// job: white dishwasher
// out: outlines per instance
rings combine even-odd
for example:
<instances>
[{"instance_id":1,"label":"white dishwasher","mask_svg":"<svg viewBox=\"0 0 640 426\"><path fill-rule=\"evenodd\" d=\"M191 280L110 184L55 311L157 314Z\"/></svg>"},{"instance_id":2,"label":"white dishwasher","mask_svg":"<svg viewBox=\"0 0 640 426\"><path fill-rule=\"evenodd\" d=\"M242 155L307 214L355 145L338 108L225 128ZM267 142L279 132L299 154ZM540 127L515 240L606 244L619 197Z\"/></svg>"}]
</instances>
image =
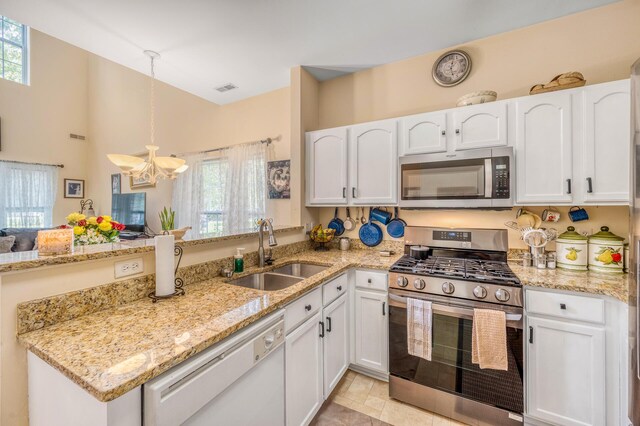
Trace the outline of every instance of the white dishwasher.
<instances>
[{"instance_id":1,"label":"white dishwasher","mask_svg":"<svg viewBox=\"0 0 640 426\"><path fill-rule=\"evenodd\" d=\"M143 387L143 414L145 426L175 426L179 425L200 426L281 426L285 424L285 405L284 332L283 311L279 311L233 335L217 345L186 361L147 383Z\"/></svg>"}]
</instances>

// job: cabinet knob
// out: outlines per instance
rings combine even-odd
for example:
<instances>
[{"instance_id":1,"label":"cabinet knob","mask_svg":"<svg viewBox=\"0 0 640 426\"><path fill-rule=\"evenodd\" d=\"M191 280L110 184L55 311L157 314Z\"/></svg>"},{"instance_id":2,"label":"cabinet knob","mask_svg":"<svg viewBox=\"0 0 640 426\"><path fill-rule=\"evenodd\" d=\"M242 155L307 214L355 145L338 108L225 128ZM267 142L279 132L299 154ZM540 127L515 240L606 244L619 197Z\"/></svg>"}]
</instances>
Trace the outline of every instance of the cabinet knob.
<instances>
[{"instance_id":1,"label":"cabinet knob","mask_svg":"<svg viewBox=\"0 0 640 426\"><path fill-rule=\"evenodd\" d=\"M460 129L456 129L455 132L455 133L459 135L460 133Z\"/></svg>"},{"instance_id":2,"label":"cabinet knob","mask_svg":"<svg viewBox=\"0 0 640 426\"><path fill-rule=\"evenodd\" d=\"M444 136L446 135L446 131L444 130L442 130L441 135Z\"/></svg>"},{"instance_id":3,"label":"cabinet knob","mask_svg":"<svg viewBox=\"0 0 640 426\"><path fill-rule=\"evenodd\" d=\"M567 308L565 303L561 303L560 306L560 307L562 310L566 310L566 308Z\"/></svg>"},{"instance_id":4,"label":"cabinet knob","mask_svg":"<svg viewBox=\"0 0 640 426\"><path fill-rule=\"evenodd\" d=\"M337 286L337 291L342 291L342 286Z\"/></svg>"},{"instance_id":5,"label":"cabinet knob","mask_svg":"<svg viewBox=\"0 0 640 426\"><path fill-rule=\"evenodd\" d=\"M372 283L372 279L370 278L366 281L370 284Z\"/></svg>"},{"instance_id":6,"label":"cabinet knob","mask_svg":"<svg viewBox=\"0 0 640 426\"><path fill-rule=\"evenodd\" d=\"M310 311L312 308L313 307L309 304L305 306L305 310L308 311Z\"/></svg>"}]
</instances>

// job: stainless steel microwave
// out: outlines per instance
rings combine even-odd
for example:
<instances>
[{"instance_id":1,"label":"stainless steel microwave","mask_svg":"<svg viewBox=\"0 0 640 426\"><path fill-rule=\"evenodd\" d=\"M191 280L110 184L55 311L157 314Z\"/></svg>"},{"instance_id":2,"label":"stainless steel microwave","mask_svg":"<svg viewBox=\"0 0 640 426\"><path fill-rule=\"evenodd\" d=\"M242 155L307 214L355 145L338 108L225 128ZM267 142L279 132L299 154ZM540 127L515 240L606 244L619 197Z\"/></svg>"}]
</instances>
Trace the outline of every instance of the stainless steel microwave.
<instances>
[{"instance_id":1,"label":"stainless steel microwave","mask_svg":"<svg viewBox=\"0 0 640 426\"><path fill-rule=\"evenodd\" d=\"M503 148L477 149L457 152L406 156L400 158L400 206L406 208L508 208L513 206L514 188L514 163L512 146Z\"/></svg>"}]
</instances>

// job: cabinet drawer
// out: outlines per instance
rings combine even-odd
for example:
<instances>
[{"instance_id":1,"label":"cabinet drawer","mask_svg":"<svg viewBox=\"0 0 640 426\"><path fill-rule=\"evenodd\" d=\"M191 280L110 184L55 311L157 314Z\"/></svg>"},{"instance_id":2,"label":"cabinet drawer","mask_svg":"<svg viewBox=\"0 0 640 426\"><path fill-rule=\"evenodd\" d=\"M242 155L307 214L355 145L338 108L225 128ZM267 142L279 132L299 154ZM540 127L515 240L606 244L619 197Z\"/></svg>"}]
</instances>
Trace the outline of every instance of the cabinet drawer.
<instances>
[{"instance_id":1,"label":"cabinet drawer","mask_svg":"<svg viewBox=\"0 0 640 426\"><path fill-rule=\"evenodd\" d=\"M328 282L323 285L323 306L327 306L334 300L346 292L348 284L347 274L344 274Z\"/></svg>"},{"instance_id":2,"label":"cabinet drawer","mask_svg":"<svg viewBox=\"0 0 640 426\"><path fill-rule=\"evenodd\" d=\"M358 270L356 273L356 287L374 290L387 291L387 274L383 272L374 272L370 271Z\"/></svg>"},{"instance_id":3,"label":"cabinet drawer","mask_svg":"<svg viewBox=\"0 0 640 426\"><path fill-rule=\"evenodd\" d=\"M314 315L322 306L322 292L320 286L312 291L286 306L285 311L284 323L285 333L289 333L291 331L308 318Z\"/></svg>"},{"instance_id":4,"label":"cabinet drawer","mask_svg":"<svg viewBox=\"0 0 640 426\"><path fill-rule=\"evenodd\" d=\"M601 324L605 324L604 300L596 298L560 293L555 293L539 291L527 291L526 302L525 308L528 314L541 314L561 318Z\"/></svg>"}]
</instances>

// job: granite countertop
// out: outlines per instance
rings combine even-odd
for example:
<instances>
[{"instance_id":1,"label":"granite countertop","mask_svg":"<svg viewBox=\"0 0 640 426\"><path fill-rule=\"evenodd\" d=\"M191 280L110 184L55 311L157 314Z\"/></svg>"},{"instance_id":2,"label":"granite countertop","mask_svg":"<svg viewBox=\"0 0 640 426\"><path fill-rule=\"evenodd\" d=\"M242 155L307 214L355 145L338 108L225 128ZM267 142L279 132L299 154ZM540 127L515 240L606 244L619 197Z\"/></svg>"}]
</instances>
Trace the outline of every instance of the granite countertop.
<instances>
[{"instance_id":1,"label":"granite countertop","mask_svg":"<svg viewBox=\"0 0 640 426\"><path fill-rule=\"evenodd\" d=\"M356 267L387 270L401 256L381 257L375 250L353 250L345 252L332 250L325 252L307 251L283 258L264 270L299 261L330 266L326 270L283 290L268 292L226 284L224 278L218 278L187 286L187 295L153 303L146 298L119 307L101 311L17 336L19 340L31 351L64 374L99 400L110 401L155 377L244 327L280 308L312 289L350 268ZM240 276L260 271L260 268L251 268Z\"/></svg>"},{"instance_id":2,"label":"granite countertop","mask_svg":"<svg viewBox=\"0 0 640 426\"><path fill-rule=\"evenodd\" d=\"M520 262L510 261L509 265L512 270L518 277L523 285L529 286L594 294L609 296L617 299L625 303L628 303L629 291L629 274L606 274L589 271L573 271L561 269L538 269L534 267L523 267Z\"/></svg>"},{"instance_id":3,"label":"granite countertop","mask_svg":"<svg viewBox=\"0 0 640 426\"><path fill-rule=\"evenodd\" d=\"M93 246L86 246L76 247L73 254L53 256L40 256L37 250L31 251L6 253L0 254L0 273L25 270L46 266L74 263L140 253L152 252L155 248L153 238L133 240L123 240L117 243L102 244ZM176 244L182 247L188 247L246 238L257 237L258 231L247 233L205 238L177 241ZM273 229L275 233L283 233L303 230L304 226L287 226Z\"/></svg>"}]
</instances>

